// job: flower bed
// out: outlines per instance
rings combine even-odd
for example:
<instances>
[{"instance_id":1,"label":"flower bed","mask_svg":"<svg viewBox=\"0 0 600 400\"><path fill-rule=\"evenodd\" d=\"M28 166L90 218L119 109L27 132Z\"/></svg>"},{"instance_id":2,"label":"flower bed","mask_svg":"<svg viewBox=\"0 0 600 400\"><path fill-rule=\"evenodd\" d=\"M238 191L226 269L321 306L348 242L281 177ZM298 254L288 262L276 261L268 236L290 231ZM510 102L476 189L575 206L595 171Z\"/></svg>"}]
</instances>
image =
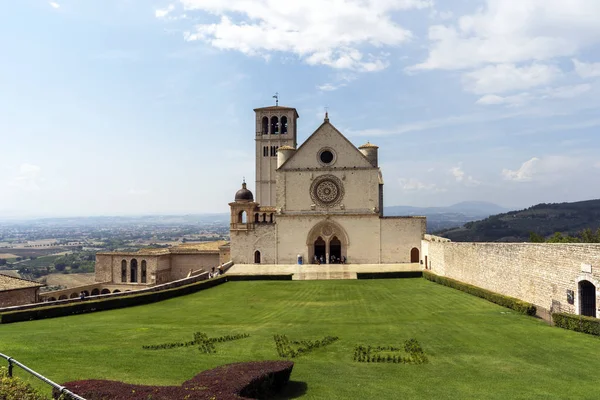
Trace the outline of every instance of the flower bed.
<instances>
[{"instance_id":1,"label":"flower bed","mask_svg":"<svg viewBox=\"0 0 600 400\"><path fill-rule=\"evenodd\" d=\"M180 386L148 386L128 384L116 381L98 380L85 380L69 382L64 384L68 389L89 400L102 400L106 399L117 400L173 400L177 399L200 400L216 399L223 400L231 400L263 398L278 392L286 385L291 374L294 363L289 361L260 361L229 364L205 371L200 373ZM58 398L58 393L54 392L54 398Z\"/></svg>"}]
</instances>

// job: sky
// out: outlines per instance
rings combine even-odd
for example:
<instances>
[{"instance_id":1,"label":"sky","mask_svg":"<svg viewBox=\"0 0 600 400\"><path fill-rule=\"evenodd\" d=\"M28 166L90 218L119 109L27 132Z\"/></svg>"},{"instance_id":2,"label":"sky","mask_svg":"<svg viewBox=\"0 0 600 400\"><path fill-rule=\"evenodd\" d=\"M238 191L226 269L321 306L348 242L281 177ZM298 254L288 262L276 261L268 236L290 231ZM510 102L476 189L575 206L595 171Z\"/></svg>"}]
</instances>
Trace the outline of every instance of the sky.
<instances>
[{"instance_id":1,"label":"sky","mask_svg":"<svg viewBox=\"0 0 600 400\"><path fill-rule=\"evenodd\" d=\"M274 105L273 95L279 92L281 105L298 108L298 143L302 143L322 122L326 106L332 124L357 146L369 141L380 146L379 158L385 182L385 205L444 206L463 201L489 201L515 210L536 204L600 198L600 0L85 0L6 0L0 14L0 217L225 213L244 176L254 190L254 108Z\"/></svg>"}]
</instances>

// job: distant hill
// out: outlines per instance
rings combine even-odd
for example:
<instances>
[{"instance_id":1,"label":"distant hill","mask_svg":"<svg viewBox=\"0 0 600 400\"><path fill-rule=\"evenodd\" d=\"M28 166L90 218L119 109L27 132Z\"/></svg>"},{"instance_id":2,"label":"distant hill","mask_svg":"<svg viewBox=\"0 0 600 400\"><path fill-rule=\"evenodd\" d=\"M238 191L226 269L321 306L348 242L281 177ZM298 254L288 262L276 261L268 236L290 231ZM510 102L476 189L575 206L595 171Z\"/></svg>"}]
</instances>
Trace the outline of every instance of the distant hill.
<instances>
[{"instance_id":1,"label":"distant hill","mask_svg":"<svg viewBox=\"0 0 600 400\"><path fill-rule=\"evenodd\" d=\"M468 222L463 227L441 230L437 233L454 241L463 242L467 241L478 242L521 242L528 241L530 232L534 232L545 237L557 232L574 236L585 228L598 229L600 225L600 199L569 203L556 203L550 204L542 203L520 211L512 211L491 216L479 221Z\"/></svg>"},{"instance_id":2,"label":"distant hill","mask_svg":"<svg viewBox=\"0 0 600 400\"><path fill-rule=\"evenodd\" d=\"M487 202L471 201L467 201L444 207L424 207L402 206L392 206L384 208L384 215L389 216L414 216L418 215L427 217L427 231L432 232L455 227L461 227L467 222L479 220L487 217L491 215L509 211L509 210L495 204Z\"/></svg>"}]
</instances>

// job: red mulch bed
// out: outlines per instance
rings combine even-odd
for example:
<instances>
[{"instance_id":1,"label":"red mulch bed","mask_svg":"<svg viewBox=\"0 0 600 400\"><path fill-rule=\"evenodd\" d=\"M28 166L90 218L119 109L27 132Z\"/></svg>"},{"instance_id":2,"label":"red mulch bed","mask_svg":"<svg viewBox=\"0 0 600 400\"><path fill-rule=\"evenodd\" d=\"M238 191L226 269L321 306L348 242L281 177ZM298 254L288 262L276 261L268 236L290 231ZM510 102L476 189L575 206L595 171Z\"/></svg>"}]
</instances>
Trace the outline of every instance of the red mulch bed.
<instances>
[{"instance_id":1,"label":"red mulch bed","mask_svg":"<svg viewBox=\"0 0 600 400\"><path fill-rule=\"evenodd\" d=\"M289 380L294 363L289 361L260 361L229 364L205 371L200 373L180 386L148 386L128 384L116 381L98 380L85 380L69 382L63 384L66 388L88 400L173 400L177 399L198 400L214 399L219 400L258 399L267 397L281 390ZM53 397L58 398L59 394L55 392Z\"/></svg>"}]
</instances>

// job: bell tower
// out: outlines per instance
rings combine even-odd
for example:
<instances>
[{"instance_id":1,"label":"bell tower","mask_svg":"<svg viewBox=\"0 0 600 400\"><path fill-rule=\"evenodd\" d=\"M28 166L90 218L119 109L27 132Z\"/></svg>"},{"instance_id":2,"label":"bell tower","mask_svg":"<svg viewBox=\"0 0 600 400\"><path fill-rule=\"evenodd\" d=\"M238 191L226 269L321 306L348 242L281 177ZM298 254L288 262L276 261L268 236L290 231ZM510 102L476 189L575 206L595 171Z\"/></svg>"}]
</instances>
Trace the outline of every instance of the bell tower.
<instances>
[{"instance_id":1,"label":"bell tower","mask_svg":"<svg viewBox=\"0 0 600 400\"><path fill-rule=\"evenodd\" d=\"M276 94L277 105L273 106L254 109L256 116L256 133L255 137L256 147L256 183L255 187L256 201L261 206L267 206L276 207L276 178L275 171L277 167L277 151L280 146L288 146L296 148L297 144L297 120L299 116L295 108L286 107L278 105L278 98Z\"/></svg>"}]
</instances>

